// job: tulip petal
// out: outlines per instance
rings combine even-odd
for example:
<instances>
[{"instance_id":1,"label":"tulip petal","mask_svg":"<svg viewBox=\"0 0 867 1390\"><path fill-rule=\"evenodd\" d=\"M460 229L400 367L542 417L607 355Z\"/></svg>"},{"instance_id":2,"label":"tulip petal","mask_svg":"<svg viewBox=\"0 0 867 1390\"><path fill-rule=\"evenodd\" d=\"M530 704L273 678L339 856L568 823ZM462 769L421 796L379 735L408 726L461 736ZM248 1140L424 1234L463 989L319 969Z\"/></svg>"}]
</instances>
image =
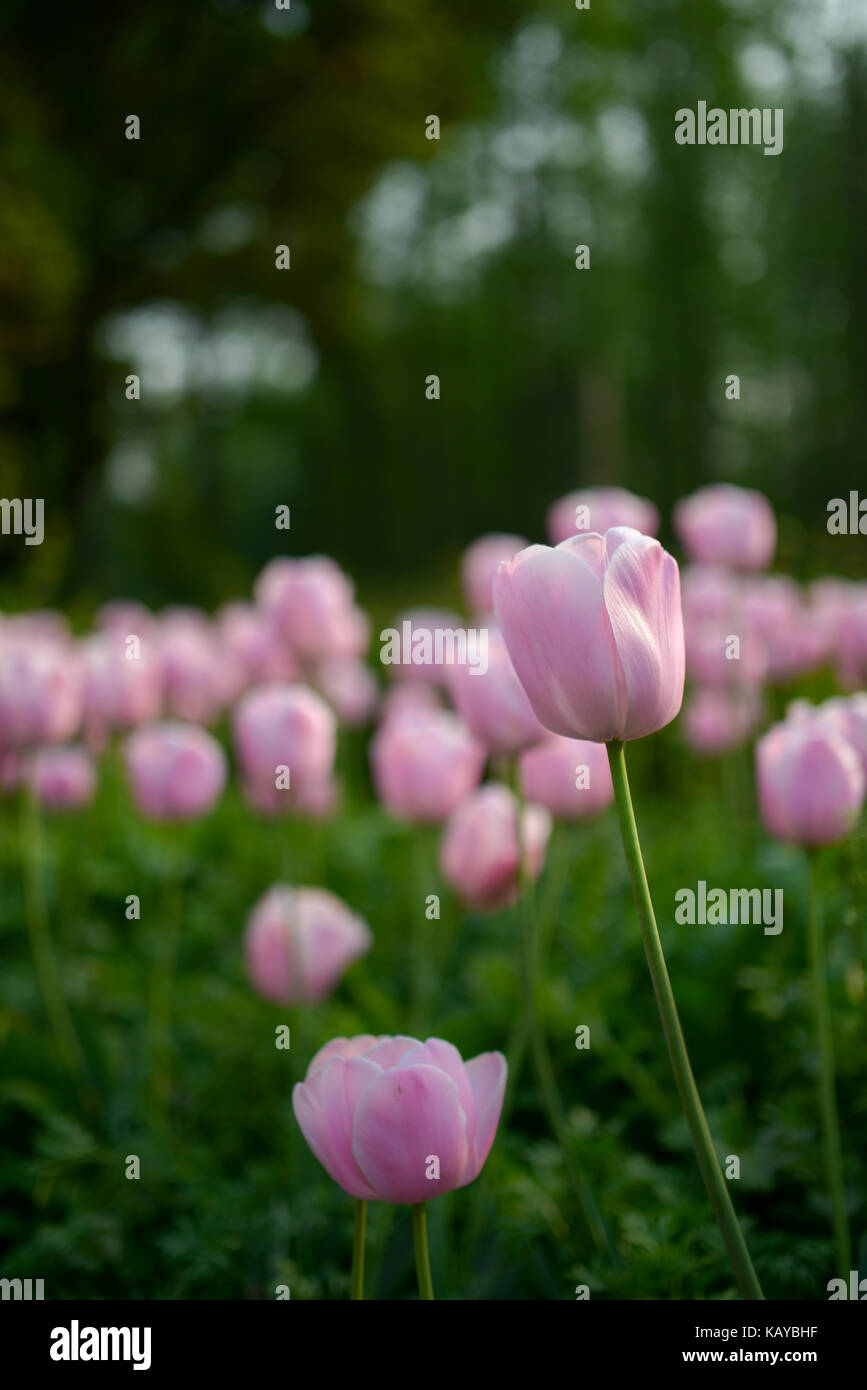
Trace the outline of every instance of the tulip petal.
<instances>
[{"instance_id":1,"label":"tulip petal","mask_svg":"<svg viewBox=\"0 0 867 1390\"><path fill-rule=\"evenodd\" d=\"M355 1057L347 1061L333 1055L293 1089L293 1110L310 1148L331 1178L348 1194L358 1199L375 1200L377 1195L355 1162L352 1146L353 1115L366 1085L383 1073L364 1057Z\"/></svg>"},{"instance_id":2,"label":"tulip petal","mask_svg":"<svg viewBox=\"0 0 867 1390\"><path fill-rule=\"evenodd\" d=\"M461 1107L455 1082L437 1067L422 1065L398 1067L380 1073L364 1088L355 1110L353 1154L362 1174L381 1200L397 1203L420 1203L461 1185L467 1160L467 1119ZM434 1156L439 1162L439 1178L427 1178Z\"/></svg>"},{"instance_id":3,"label":"tulip petal","mask_svg":"<svg viewBox=\"0 0 867 1390\"><path fill-rule=\"evenodd\" d=\"M497 615L512 661L538 719L547 729L562 735L600 741L614 737L626 714L626 689L603 596L603 585L596 567L598 538L591 534L573 538L554 550L533 545L499 568L494 581L494 597Z\"/></svg>"},{"instance_id":4,"label":"tulip petal","mask_svg":"<svg viewBox=\"0 0 867 1390\"><path fill-rule=\"evenodd\" d=\"M683 698L685 654L678 565L654 539L621 530L609 534L614 548L603 580L604 597L627 690L627 712L614 737L630 739L640 738L665 726L677 715Z\"/></svg>"},{"instance_id":5,"label":"tulip petal","mask_svg":"<svg viewBox=\"0 0 867 1390\"><path fill-rule=\"evenodd\" d=\"M486 1160L492 1146L501 1113L508 1070L505 1058L500 1052L488 1052L480 1055L465 1064L465 1071L472 1091L475 1120L472 1144L462 1185L466 1185L477 1177Z\"/></svg>"}]
</instances>

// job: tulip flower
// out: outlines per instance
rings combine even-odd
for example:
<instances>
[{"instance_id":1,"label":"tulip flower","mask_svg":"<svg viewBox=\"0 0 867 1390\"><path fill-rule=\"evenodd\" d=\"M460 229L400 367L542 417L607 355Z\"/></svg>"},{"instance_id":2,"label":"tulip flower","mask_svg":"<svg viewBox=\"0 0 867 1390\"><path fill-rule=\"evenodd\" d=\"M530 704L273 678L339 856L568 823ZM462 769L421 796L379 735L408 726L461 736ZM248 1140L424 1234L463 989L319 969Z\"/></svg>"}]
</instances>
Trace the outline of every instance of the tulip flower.
<instances>
[{"instance_id":1,"label":"tulip flower","mask_svg":"<svg viewBox=\"0 0 867 1390\"><path fill-rule=\"evenodd\" d=\"M845 837L853 827L863 806L865 791L865 774L858 754L848 741L832 727L812 719L803 723L787 721L773 726L759 741L756 748L756 760L759 806L763 821L771 834L777 838L807 847L834 843Z\"/></svg>"},{"instance_id":2,"label":"tulip flower","mask_svg":"<svg viewBox=\"0 0 867 1390\"><path fill-rule=\"evenodd\" d=\"M89 746L101 746L112 731L129 729L156 719L161 711L163 686L162 666L155 641L132 630L124 634L110 631L94 635L81 644L83 679L83 722ZM136 642L128 643L131 636Z\"/></svg>"},{"instance_id":3,"label":"tulip flower","mask_svg":"<svg viewBox=\"0 0 867 1390\"><path fill-rule=\"evenodd\" d=\"M515 902L520 890L521 857L523 853L526 873L532 881L541 874L552 825L550 813L541 806L525 806L520 813L517 799L505 785L491 782L471 793L452 814L445 827L440 852L440 866L443 877L469 908L482 911L497 910Z\"/></svg>"},{"instance_id":4,"label":"tulip flower","mask_svg":"<svg viewBox=\"0 0 867 1390\"><path fill-rule=\"evenodd\" d=\"M701 564L721 565L740 570L762 570L772 562L776 547L777 529L773 508L767 498L759 492L725 483L710 485L679 501L674 512L675 529L691 560Z\"/></svg>"},{"instance_id":5,"label":"tulip flower","mask_svg":"<svg viewBox=\"0 0 867 1390\"><path fill-rule=\"evenodd\" d=\"M661 729L678 714L683 696L685 653L677 564L656 541L629 528L616 528L604 534L578 535L552 549L533 545L499 568L494 581L495 608L513 663L540 721L555 734L607 743L618 816L647 959L674 1076L702 1176L742 1293L747 1297L763 1297L713 1145L682 1032L648 886L626 772L625 742Z\"/></svg>"},{"instance_id":6,"label":"tulip flower","mask_svg":"<svg viewBox=\"0 0 867 1390\"><path fill-rule=\"evenodd\" d=\"M837 1273L845 1277L850 1267L851 1245L836 1095L835 1066L820 890L820 873L816 848L838 841L852 829L864 804L865 774L858 752L838 730L836 718L796 708L789 719L772 727L756 745L756 763L760 812L770 834L809 849L809 890L807 934L819 1067L819 1099L826 1180L831 1204Z\"/></svg>"},{"instance_id":7,"label":"tulip flower","mask_svg":"<svg viewBox=\"0 0 867 1390\"><path fill-rule=\"evenodd\" d=\"M490 625L488 629L486 670L482 671L466 665L453 667L450 674L449 689L458 713L472 733L494 755L510 755L542 738L545 732L538 720L516 673L504 640L496 626Z\"/></svg>"},{"instance_id":8,"label":"tulip flower","mask_svg":"<svg viewBox=\"0 0 867 1390\"><path fill-rule=\"evenodd\" d=\"M276 884L261 897L252 910L247 923L244 946L247 972L253 986L264 998L280 1004L315 1003L330 994L349 966L369 951L373 937L367 924L332 893L317 887L293 888L284 884Z\"/></svg>"},{"instance_id":9,"label":"tulip flower","mask_svg":"<svg viewBox=\"0 0 867 1390\"><path fill-rule=\"evenodd\" d=\"M433 1298L427 1254L424 1203L437 1196L466 1186L477 1178L492 1147L502 1106L507 1067L500 1052L484 1053L465 1063L454 1045L433 1037L423 1043L413 1038L364 1035L350 1039L338 1038L326 1044L312 1059L305 1078L293 1091L293 1110L309 1147L330 1177L357 1202L377 1201L412 1204L420 1297Z\"/></svg>"},{"instance_id":10,"label":"tulip flower","mask_svg":"<svg viewBox=\"0 0 867 1390\"><path fill-rule=\"evenodd\" d=\"M133 800L142 814L153 820L176 821L192 819L208 813L219 798L226 781L227 763L222 747L207 731L192 725L165 721L140 727L129 737L125 746L126 765Z\"/></svg>"},{"instance_id":11,"label":"tulip flower","mask_svg":"<svg viewBox=\"0 0 867 1390\"><path fill-rule=\"evenodd\" d=\"M555 502L548 511L547 528L552 545L556 546L579 532L596 532L602 534L613 528L628 527L651 536L655 536L659 523L659 511L650 500L636 496L623 488L592 488L573 492Z\"/></svg>"},{"instance_id":12,"label":"tulip flower","mask_svg":"<svg viewBox=\"0 0 867 1390\"><path fill-rule=\"evenodd\" d=\"M216 721L240 684L237 668L229 665L226 652L221 652L215 632L204 615L196 610L178 609L167 611L161 618L157 639L162 667L166 712L171 718L209 726Z\"/></svg>"},{"instance_id":13,"label":"tulip flower","mask_svg":"<svg viewBox=\"0 0 867 1390\"><path fill-rule=\"evenodd\" d=\"M351 658L325 661L316 667L313 677L316 686L334 710L342 724L352 729L370 723L376 712L379 699L379 688L372 670L361 660Z\"/></svg>"},{"instance_id":14,"label":"tulip flower","mask_svg":"<svg viewBox=\"0 0 867 1390\"><path fill-rule=\"evenodd\" d=\"M273 617L252 603L232 602L223 606L217 613L217 638L219 646L226 653L229 663L240 672L238 693L247 688L274 682L290 682L297 676L297 662L288 643L281 635Z\"/></svg>"},{"instance_id":15,"label":"tulip flower","mask_svg":"<svg viewBox=\"0 0 867 1390\"><path fill-rule=\"evenodd\" d=\"M255 584L256 601L275 621L279 630L303 661L318 661L330 657L361 657L368 646L368 625L364 614L354 604L354 584L331 557L315 555L304 558L278 557L267 564Z\"/></svg>"},{"instance_id":16,"label":"tulip flower","mask_svg":"<svg viewBox=\"0 0 867 1390\"><path fill-rule=\"evenodd\" d=\"M321 697L304 685L275 683L250 691L244 695L234 711L233 730L235 749L249 799L259 808L267 808L274 812L292 809L303 810L310 800L322 800L323 789L331 785L336 749L336 719L333 711Z\"/></svg>"},{"instance_id":17,"label":"tulip flower","mask_svg":"<svg viewBox=\"0 0 867 1390\"><path fill-rule=\"evenodd\" d=\"M456 715L445 711L420 709L416 711L402 711L391 716L381 724L371 744L372 775L379 798L397 818L417 823L433 823L445 819L479 782L485 760L485 750Z\"/></svg>"},{"instance_id":18,"label":"tulip flower","mask_svg":"<svg viewBox=\"0 0 867 1390\"><path fill-rule=\"evenodd\" d=\"M638 739L663 727L676 717L682 702L685 654L677 563L655 540L628 528L615 528L603 536L593 533L575 536L554 548L532 545L498 570L493 586L496 611L513 664L540 722L555 734L597 742Z\"/></svg>"},{"instance_id":19,"label":"tulip flower","mask_svg":"<svg viewBox=\"0 0 867 1390\"><path fill-rule=\"evenodd\" d=\"M42 807L48 810L72 810L88 805L92 800L96 786L96 772L93 761L84 748L73 746L45 747L36 753L31 771L31 777L36 797Z\"/></svg>"},{"instance_id":20,"label":"tulip flower","mask_svg":"<svg viewBox=\"0 0 867 1390\"><path fill-rule=\"evenodd\" d=\"M522 791L527 800L547 809L555 818L567 821L582 821L598 814L612 803L614 795L607 752L604 745L549 734L539 743L523 752L518 763Z\"/></svg>"},{"instance_id":21,"label":"tulip flower","mask_svg":"<svg viewBox=\"0 0 867 1390\"><path fill-rule=\"evenodd\" d=\"M684 730L686 741L693 750L705 756L713 756L730 750L743 743L755 727L761 712L761 703L758 690L733 690L722 687L707 687L694 690L684 709Z\"/></svg>"},{"instance_id":22,"label":"tulip flower","mask_svg":"<svg viewBox=\"0 0 867 1390\"><path fill-rule=\"evenodd\" d=\"M9 751L30 748L44 743L65 741L76 733L81 720L81 663L74 646L69 641L38 635L26 636L24 628L18 625L0 635L0 749Z\"/></svg>"},{"instance_id":23,"label":"tulip flower","mask_svg":"<svg viewBox=\"0 0 867 1390\"><path fill-rule=\"evenodd\" d=\"M485 534L466 549L461 562L461 577L467 605L471 612L480 617L485 618L493 612L492 586L494 575L500 562L509 560L520 550L528 545L527 539L509 534Z\"/></svg>"}]
</instances>

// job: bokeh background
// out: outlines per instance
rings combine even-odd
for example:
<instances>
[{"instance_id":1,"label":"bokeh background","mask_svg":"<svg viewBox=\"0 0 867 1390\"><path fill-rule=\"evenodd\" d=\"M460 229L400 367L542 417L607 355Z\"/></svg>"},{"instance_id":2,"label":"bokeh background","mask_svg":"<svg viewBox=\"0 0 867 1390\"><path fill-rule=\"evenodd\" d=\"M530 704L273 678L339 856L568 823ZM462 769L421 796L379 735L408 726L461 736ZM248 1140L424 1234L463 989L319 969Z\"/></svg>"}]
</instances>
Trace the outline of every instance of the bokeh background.
<instances>
[{"instance_id":1,"label":"bokeh background","mask_svg":"<svg viewBox=\"0 0 867 1390\"><path fill-rule=\"evenodd\" d=\"M858 486L867 420L866 70L864 6L803 0L614 0L585 12L545 0L330 0L279 11L265 0L42 7L2 0L0 139L0 494L46 499L45 544L0 543L0 610L60 607L81 631L109 598L204 607L245 595L274 553L333 555L353 577L377 628L411 603L459 601L458 556L479 533L503 529L542 539L548 504L578 485L620 484L656 501L668 545L674 500L713 479L766 491L779 520L778 568L800 578L864 575L862 538L828 536L826 502ZM415 838L371 799L364 734L341 736L342 811L327 824L266 822L252 815L233 780L214 815L177 833L133 814L117 760L106 758L98 799L72 820L51 819L35 862L100 1112L83 1114L47 1038L23 929L34 891L10 801L0 803L2 1273L46 1278L49 1297L268 1297L284 1281L297 1299L347 1296L351 1207L308 1154L290 1112L290 1085L314 1047L337 1033L402 1031L413 962L407 915L436 880L436 836ZM443 1297L566 1299L585 1280L598 1298L730 1298L736 1293L696 1172L659 1035L613 814L578 829L557 826L538 897L546 959L538 996L575 1145L623 1256L610 1263L594 1254L527 1068L481 1183L431 1205L433 1273ZM775 939L755 928L663 930L693 1061L719 1151L741 1155L737 1202L768 1295L824 1299L831 1258L815 1096L815 1056L804 967L802 857L763 836L755 814L750 749L699 765L674 727L633 750L638 816L661 920L684 883L784 887L787 929ZM271 1041L283 1014L254 996L243 976L240 933L252 902L276 879L326 883L372 923L377 946L313 1018L294 1017L291 1066ZM866 1134L863 832L828 859L826 893L847 1175L862 1272ZM432 989L436 1031L470 1055L507 1043L518 1011L511 915L467 916L447 893ZM174 1002L176 1091L169 1134L148 1127L144 987L165 921L183 921ZM785 108L785 151L677 146L673 111L698 103ZM413 1296L409 1213L379 1206L370 1217L369 1296ZM827 670L773 699L833 690ZM127 1153L141 1154L146 1181L122 1180ZM122 902L140 891L143 922L125 922ZM591 1025L590 1061L572 1045L580 1023ZM291 507L291 532L274 531L274 508ZM125 400L127 374L141 376L142 400ZM128 114L141 117L141 140L123 138ZM575 245L587 243L592 268L575 269ZM441 140L425 140L427 115L440 116ZM291 247L291 270L274 269L279 244ZM741 378L740 401L724 398L729 373ZM424 398L430 373L441 377L441 400Z\"/></svg>"},{"instance_id":2,"label":"bokeh background","mask_svg":"<svg viewBox=\"0 0 867 1390\"><path fill-rule=\"evenodd\" d=\"M486 529L540 535L547 502L580 483L619 482L655 499L667 517L675 498L707 479L744 481L768 491L782 518L781 564L797 572L815 567L828 498L849 491L867 424L867 279L863 251L867 101L863 6L856 0L710 0L699 7L663 0L578 11L564 3L350 0L290 6L227 0L182 8L161 0L124 14L107 6L60 7L48 25L25 0L4 0L0 175L0 471L4 496L45 496L48 534L41 549L2 545L3 597L88 602L122 593L151 602L215 602L242 591L274 549L273 506L292 505L292 550L332 552L369 589L438 588L462 545ZM753 148L681 147L673 140L675 108L707 104L784 107L785 146L777 158ZM854 564L853 547L833 546L815 572ZM124 399L127 373L141 374L142 401ZM575 245L591 246L591 270L575 270ZM141 117L141 141L123 138L127 114ZM725 400L724 378L741 376L741 401ZM275 270L276 245L290 245L292 270ZM424 399L427 374L441 376L441 400ZM428 113L442 121L440 142L424 139Z\"/></svg>"}]
</instances>

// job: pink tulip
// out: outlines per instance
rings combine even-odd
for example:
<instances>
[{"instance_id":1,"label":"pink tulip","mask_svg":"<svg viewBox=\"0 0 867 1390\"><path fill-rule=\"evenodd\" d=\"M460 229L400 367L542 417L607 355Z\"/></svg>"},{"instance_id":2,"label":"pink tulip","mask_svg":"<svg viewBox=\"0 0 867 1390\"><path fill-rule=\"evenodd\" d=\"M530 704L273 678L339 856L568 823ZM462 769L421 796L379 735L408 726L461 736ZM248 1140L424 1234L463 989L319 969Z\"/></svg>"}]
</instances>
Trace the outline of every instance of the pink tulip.
<instances>
[{"instance_id":1,"label":"pink tulip","mask_svg":"<svg viewBox=\"0 0 867 1390\"><path fill-rule=\"evenodd\" d=\"M846 690L855 690L867 684L867 583L857 587L850 597L845 615L837 635L836 652L836 667L840 683Z\"/></svg>"},{"instance_id":2,"label":"pink tulip","mask_svg":"<svg viewBox=\"0 0 867 1390\"><path fill-rule=\"evenodd\" d=\"M403 661L399 663L385 661L385 669L390 677L402 683L427 683L447 689L453 667L448 660L450 648L443 634L466 631L466 625L458 615L447 610L423 607L406 612L396 622L395 629L401 636ZM404 641L404 624L409 624L406 643ZM436 660L440 650L445 660Z\"/></svg>"},{"instance_id":3,"label":"pink tulip","mask_svg":"<svg viewBox=\"0 0 867 1390\"><path fill-rule=\"evenodd\" d=\"M800 727L809 726L823 730L845 739L856 751L864 769L867 773L867 694L859 692L847 697L832 697L817 706L804 699L791 701L786 710L786 722Z\"/></svg>"},{"instance_id":4,"label":"pink tulip","mask_svg":"<svg viewBox=\"0 0 867 1390\"><path fill-rule=\"evenodd\" d=\"M336 719L334 713L321 697L304 685L274 683L248 692L238 703L233 716L233 731L236 754L249 795L257 806L274 810L303 809L303 801L331 782L336 750Z\"/></svg>"},{"instance_id":5,"label":"pink tulip","mask_svg":"<svg viewBox=\"0 0 867 1390\"><path fill-rule=\"evenodd\" d=\"M865 792L865 774L856 750L840 735L808 720L804 723L788 721L774 725L756 744L756 759L759 808L766 827L777 838L805 846L822 845L840 840L852 829L860 814Z\"/></svg>"},{"instance_id":6,"label":"pink tulip","mask_svg":"<svg viewBox=\"0 0 867 1390\"><path fill-rule=\"evenodd\" d=\"M265 998L280 1004L314 1003L330 994L350 965L368 952L372 944L372 935L367 924L332 893L317 887L294 888L277 883L261 897L252 910L247 923L244 946L247 972L253 987Z\"/></svg>"},{"instance_id":7,"label":"pink tulip","mask_svg":"<svg viewBox=\"0 0 867 1390\"><path fill-rule=\"evenodd\" d=\"M755 576L746 583L743 601L743 610L747 627L761 638L766 650L768 680L775 684L784 683L821 665L827 653L828 635L822 624L821 615L809 607L798 585L786 575Z\"/></svg>"},{"instance_id":8,"label":"pink tulip","mask_svg":"<svg viewBox=\"0 0 867 1390\"><path fill-rule=\"evenodd\" d=\"M502 1106L507 1070L505 1059L499 1052L483 1053L465 1064L452 1044L433 1037L422 1043L412 1038L364 1035L350 1039L338 1038L325 1045L312 1060L305 1081L294 1086L293 1111L311 1149L330 1177L349 1195L358 1199L415 1204L468 1185L479 1175L493 1143Z\"/></svg>"},{"instance_id":9,"label":"pink tulip","mask_svg":"<svg viewBox=\"0 0 867 1390\"><path fill-rule=\"evenodd\" d=\"M674 512L675 529L691 560L701 564L720 565L740 570L758 570L766 568L773 560L777 537L776 517L770 503L762 493L725 483L708 485L678 502Z\"/></svg>"},{"instance_id":10,"label":"pink tulip","mask_svg":"<svg viewBox=\"0 0 867 1390\"><path fill-rule=\"evenodd\" d=\"M216 613L218 644L241 673L240 689L276 681L292 681L297 673L297 663L287 642L280 634L272 617L252 603L236 601L225 605Z\"/></svg>"},{"instance_id":11,"label":"pink tulip","mask_svg":"<svg viewBox=\"0 0 867 1390\"><path fill-rule=\"evenodd\" d=\"M383 721L401 713L436 710L442 708L440 693L434 686L417 681L408 681L398 680L386 688L380 705L380 716Z\"/></svg>"},{"instance_id":12,"label":"pink tulip","mask_svg":"<svg viewBox=\"0 0 867 1390\"><path fill-rule=\"evenodd\" d=\"M167 610L162 617L159 628L158 640L163 672L164 694L167 713L174 718L197 724L212 724L218 719L237 684L236 672L227 661L226 654L221 651L214 631L204 614L188 609Z\"/></svg>"},{"instance_id":13,"label":"pink tulip","mask_svg":"<svg viewBox=\"0 0 867 1390\"><path fill-rule=\"evenodd\" d=\"M395 713L381 724L371 744L370 754L373 779L379 798L395 817L413 822L437 822L449 815L479 781L485 761L485 751L457 716L440 710Z\"/></svg>"},{"instance_id":14,"label":"pink tulip","mask_svg":"<svg viewBox=\"0 0 867 1390\"><path fill-rule=\"evenodd\" d=\"M698 754L713 756L729 750L743 743L755 727L761 712L760 698L756 690L733 690L721 687L707 687L693 691L684 708L684 734L687 744Z\"/></svg>"},{"instance_id":15,"label":"pink tulip","mask_svg":"<svg viewBox=\"0 0 867 1390\"><path fill-rule=\"evenodd\" d=\"M5 624L0 643L0 749L11 750L26 748L45 743L65 741L76 733L81 720L81 668L78 653L71 642L36 636L25 636L22 626L15 625L11 632Z\"/></svg>"},{"instance_id":16,"label":"pink tulip","mask_svg":"<svg viewBox=\"0 0 867 1390\"><path fill-rule=\"evenodd\" d=\"M368 633L366 618L354 605L354 584L331 557L314 555L304 558L277 557L265 566L255 585L255 597L262 608L272 616L282 634L303 660L320 660L330 656L361 656L366 649Z\"/></svg>"},{"instance_id":17,"label":"pink tulip","mask_svg":"<svg viewBox=\"0 0 867 1390\"><path fill-rule=\"evenodd\" d=\"M555 502L548 511L547 528L552 545L556 546L579 532L594 532L602 534L611 529L626 527L654 537L659 526L659 513L655 505L647 499L639 497L620 487L584 489L571 493Z\"/></svg>"},{"instance_id":18,"label":"pink tulip","mask_svg":"<svg viewBox=\"0 0 867 1390\"><path fill-rule=\"evenodd\" d=\"M86 639L82 644L84 724L91 742L100 743L112 730L125 730L159 717L162 700L162 665L154 639L130 630L121 637L120 632L107 631ZM137 639L133 644L127 640L131 637Z\"/></svg>"},{"instance_id":19,"label":"pink tulip","mask_svg":"<svg viewBox=\"0 0 867 1390\"><path fill-rule=\"evenodd\" d=\"M99 632L121 640L130 635L136 635L142 638L155 636L159 625L155 616L145 605L133 600L111 600L101 605L97 611L95 619L95 625Z\"/></svg>"},{"instance_id":20,"label":"pink tulip","mask_svg":"<svg viewBox=\"0 0 867 1390\"><path fill-rule=\"evenodd\" d=\"M483 911L497 910L517 900L520 890L518 827L518 803L512 792L504 785L491 782L477 789L458 806L446 824L440 850L440 866L443 877L471 909ZM537 879L541 873L552 826L551 814L541 806L525 807L521 822L524 861L531 880Z\"/></svg>"},{"instance_id":21,"label":"pink tulip","mask_svg":"<svg viewBox=\"0 0 867 1390\"><path fill-rule=\"evenodd\" d=\"M581 821L597 815L613 801L614 794L607 751L602 744L548 734L543 741L521 754L519 766L522 791L527 800L545 808L556 818L568 821Z\"/></svg>"},{"instance_id":22,"label":"pink tulip","mask_svg":"<svg viewBox=\"0 0 867 1390\"><path fill-rule=\"evenodd\" d=\"M355 728L370 723L375 715L379 699L379 688L372 670L363 662L354 658L328 660L317 666L313 676L316 686L334 710L343 726Z\"/></svg>"},{"instance_id":23,"label":"pink tulip","mask_svg":"<svg viewBox=\"0 0 867 1390\"><path fill-rule=\"evenodd\" d=\"M467 665L451 667L449 679L449 689L458 713L478 740L492 753L500 755L512 754L542 738L544 733L516 673L502 635L497 627L492 624L487 627L487 659L486 670Z\"/></svg>"},{"instance_id":24,"label":"pink tulip","mask_svg":"<svg viewBox=\"0 0 867 1390\"><path fill-rule=\"evenodd\" d=\"M72 810L88 805L92 800L96 786L96 771L93 761L83 748L76 746L45 747L36 753L30 774L37 799L46 810Z\"/></svg>"},{"instance_id":25,"label":"pink tulip","mask_svg":"<svg viewBox=\"0 0 867 1390\"><path fill-rule=\"evenodd\" d=\"M493 585L496 611L514 666L540 722L553 733L596 742L637 739L664 727L679 713L683 693L685 655L677 562L655 540L628 528L616 528L601 536L594 533L575 536L554 548L531 546L499 569Z\"/></svg>"},{"instance_id":26,"label":"pink tulip","mask_svg":"<svg viewBox=\"0 0 867 1390\"><path fill-rule=\"evenodd\" d=\"M126 741L125 756L132 797L140 812L149 819L170 821L192 819L210 812L220 795L226 782L227 765L222 746L206 731L190 724L165 721L140 727Z\"/></svg>"},{"instance_id":27,"label":"pink tulip","mask_svg":"<svg viewBox=\"0 0 867 1390\"><path fill-rule=\"evenodd\" d=\"M493 612L492 582L499 562L510 560L520 550L527 546L527 540L519 536L507 534L490 534L481 537L467 548L461 561L461 574L464 592L468 608L479 617L485 617Z\"/></svg>"}]
</instances>

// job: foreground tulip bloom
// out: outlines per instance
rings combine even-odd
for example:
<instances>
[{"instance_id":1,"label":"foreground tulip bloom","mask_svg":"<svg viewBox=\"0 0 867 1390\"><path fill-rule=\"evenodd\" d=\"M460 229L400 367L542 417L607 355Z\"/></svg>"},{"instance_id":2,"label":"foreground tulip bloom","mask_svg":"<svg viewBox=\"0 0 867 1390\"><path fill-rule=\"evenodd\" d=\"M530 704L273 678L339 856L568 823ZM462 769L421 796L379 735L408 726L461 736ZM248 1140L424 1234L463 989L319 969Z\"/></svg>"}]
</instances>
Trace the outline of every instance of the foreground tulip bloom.
<instances>
[{"instance_id":1,"label":"foreground tulip bloom","mask_svg":"<svg viewBox=\"0 0 867 1390\"><path fill-rule=\"evenodd\" d=\"M516 901L520 890L520 871L522 854L527 875L532 880L539 879L552 826L550 813L541 806L526 806L520 814L517 799L507 787L498 783L488 783L470 794L455 810L446 825L440 851L440 866L443 877L469 908L482 911L498 910Z\"/></svg>"},{"instance_id":2,"label":"foreground tulip bloom","mask_svg":"<svg viewBox=\"0 0 867 1390\"><path fill-rule=\"evenodd\" d=\"M220 795L226 782L227 764L222 747L207 731L192 725L166 721L140 727L127 739L125 757L132 797L140 812L150 819L172 821L192 819L210 812Z\"/></svg>"},{"instance_id":3,"label":"foreground tulip bloom","mask_svg":"<svg viewBox=\"0 0 867 1390\"><path fill-rule=\"evenodd\" d=\"M244 945L247 973L254 988L265 998L280 1004L314 1003L331 993L349 966L368 952L372 944L372 935L367 924L333 894L324 889L309 887L296 888L277 883L263 895L251 911L247 924Z\"/></svg>"},{"instance_id":4,"label":"foreground tulip bloom","mask_svg":"<svg viewBox=\"0 0 867 1390\"><path fill-rule=\"evenodd\" d=\"M596 532L602 534L613 528L627 527L655 537L659 522L659 511L649 499L639 497L624 489L615 487L585 489L571 493L555 502L548 511L547 528L552 545L558 545L579 532Z\"/></svg>"},{"instance_id":5,"label":"foreground tulip bloom","mask_svg":"<svg viewBox=\"0 0 867 1390\"><path fill-rule=\"evenodd\" d=\"M533 545L498 570L494 583L495 607L514 665L540 721L554 733L606 743L620 828L648 966L673 1073L702 1177L743 1297L763 1297L717 1157L692 1070L659 935L642 856L626 770L625 741L659 730L678 714L683 694L685 655L678 566L656 541L624 527L606 533L575 536L554 549Z\"/></svg>"},{"instance_id":6,"label":"foreground tulip bloom","mask_svg":"<svg viewBox=\"0 0 867 1390\"><path fill-rule=\"evenodd\" d=\"M513 558L516 553L528 546L528 541L516 535L506 534L489 534L481 537L466 549L461 562L461 575L465 598L470 611L481 618L493 613L492 584L498 565Z\"/></svg>"},{"instance_id":7,"label":"foreground tulip bloom","mask_svg":"<svg viewBox=\"0 0 867 1390\"><path fill-rule=\"evenodd\" d=\"M61 747L47 747L38 751L34 758L31 776L36 797L43 808L54 811L78 809L91 803L96 787L96 771L93 761L84 748L73 746Z\"/></svg>"},{"instance_id":8,"label":"foreground tulip bloom","mask_svg":"<svg viewBox=\"0 0 867 1390\"><path fill-rule=\"evenodd\" d=\"M628 528L614 528L603 536L593 533L575 536L554 548L531 546L499 569L494 582L495 608L513 664L540 722L553 733L596 742L639 739L665 726L678 715L683 695L685 651L677 564L657 541Z\"/></svg>"},{"instance_id":9,"label":"foreground tulip bloom","mask_svg":"<svg viewBox=\"0 0 867 1390\"><path fill-rule=\"evenodd\" d=\"M834 843L847 836L860 815L865 796L865 774L857 751L840 733L814 719L776 724L760 739L756 747L756 762L759 808L766 827L777 838L807 847Z\"/></svg>"},{"instance_id":10,"label":"foreground tulip bloom","mask_svg":"<svg viewBox=\"0 0 867 1390\"><path fill-rule=\"evenodd\" d=\"M777 537L776 519L771 504L762 493L725 483L708 485L678 502L674 514L674 525L680 539L692 560L700 564L721 565L740 570L758 570L766 568L773 560Z\"/></svg>"},{"instance_id":11,"label":"foreground tulip bloom","mask_svg":"<svg viewBox=\"0 0 867 1390\"><path fill-rule=\"evenodd\" d=\"M305 1080L293 1090L293 1109L308 1145L331 1178L351 1196L365 1200L416 1204L470 1184L479 1174L492 1147L502 1106L507 1071L505 1059L499 1052L484 1053L465 1064L453 1044L432 1037L424 1043L412 1038L364 1035L350 1039L337 1038L324 1046L312 1059Z\"/></svg>"},{"instance_id":12,"label":"foreground tulip bloom","mask_svg":"<svg viewBox=\"0 0 867 1390\"><path fill-rule=\"evenodd\" d=\"M526 750L520 757L519 768L521 787L527 800L545 808L556 818L567 821L582 821L598 814L612 803L614 795L607 752L604 745L549 734L542 742Z\"/></svg>"},{"instance_id":13,"label":"foreground tulip bloom","mask_svg":"<svg viewBox=\"0 0 867 1390\"><path fill-rule=\"evenodd\" d=\"M380 726L371 744L371 763L373 779L379 797L396 818L419 823L434 823L448 816L479 781L485 761L485 751L458 717L442 710L401 710L390 716Z\"/></svg>"}]
</instances>

